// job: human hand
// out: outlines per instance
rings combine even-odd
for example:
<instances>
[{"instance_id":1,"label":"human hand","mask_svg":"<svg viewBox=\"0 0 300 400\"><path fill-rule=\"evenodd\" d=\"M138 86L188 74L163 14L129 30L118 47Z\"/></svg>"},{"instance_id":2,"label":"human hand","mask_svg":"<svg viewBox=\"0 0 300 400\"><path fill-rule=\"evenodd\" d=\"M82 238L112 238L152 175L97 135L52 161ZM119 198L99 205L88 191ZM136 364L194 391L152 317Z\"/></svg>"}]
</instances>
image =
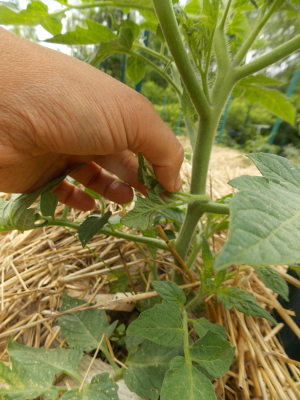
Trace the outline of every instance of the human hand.
<instances>
[{"instance_id":1,"label":"human hand","mask_svg":"<svg viewBox=\"0 0 300 400\"><path fill-rule=\"evenodd\" d=\"M76 59L28 41L0 28L0 47L3 61L1 66L0 87L2 98L0 105L0 191L16 193L30 192L61 175L76 165L86 164L70 174L74 179L108 199L121 204L129 202L133 196L132 187L145 193L145 187L137 181L137 170L138 166L136 154L140 152L152 165L157 178L164 188L171 192L179 190L181 183L179 172L183 157L183 150L173 133L163 122L147 99L125 85L96 69ZM67 181L63 182L52 190L58 197L59 201L73 207L84 210L88 210L94 208L94 200L84 192ZM110 174L120 177L122 182Z\"/></svg>"}]
</instances>

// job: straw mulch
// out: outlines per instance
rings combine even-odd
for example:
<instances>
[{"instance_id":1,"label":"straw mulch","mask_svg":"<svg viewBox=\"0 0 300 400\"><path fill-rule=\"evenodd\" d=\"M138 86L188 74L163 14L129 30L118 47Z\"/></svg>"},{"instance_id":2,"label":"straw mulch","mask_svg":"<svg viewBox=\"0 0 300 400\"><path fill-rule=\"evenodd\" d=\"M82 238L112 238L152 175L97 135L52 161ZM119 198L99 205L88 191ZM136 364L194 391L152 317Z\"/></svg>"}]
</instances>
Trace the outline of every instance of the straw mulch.
<instances>
[{"instance_id":1,"label":"straw mulch","mask_svg":"<svg viewBox=\"0 0 300 400\"><path fill-rule=\"evenodd\" d=\"M60 335L60 329L57 323L62 291L66 291L70 296L87 299L88 303L80 309L88 308L96 302L99 308L122 310L125 321L131 318L133 306L128 303L128 298L116 298L109 293L111 285L117 281L114 271L124 272L124 263L132 277L139 275L146 289L142 294L133 294L131 301L135 301L157 295L150 290L151 276L148 265L151 257L141 253L135 245L119 239L98 235L89 244L89 249L82 248L76 237L60 227L48 227L23 233L11 232L0 236L1 253L0 258L0 361L9 362L6 350L7 338L11 336L23 344L30 346L50 348L54 345L67 346ZM229 372L222 378L215 381L215 389L219 400L256 400L261 399L300 400L300 380L299 363L290 360L286 355L275 334L282 328L282 323L275 327L262 318L245 316L234 309L227 311L213 295L205 300L207 318L224 326L228 334L228 338L236 348L235 360ZM256 169L249 161L234 150L215 147L211 163L208 190L214 198L226 195L233 190L226 181L242 174L258 174ZM253 292L260 304L270 310L275 309L300 338L300 331L291 318L292 312L282 308L273 292L265 287L251 268L245 272L237 273L236 278L227 283L241 287ZM174 267L170 254L159 251L157 257L161 267L162 279L168 279L170 272ZM219 231L214 238L214 244L219 250L226 239L225 233ZM300 282L288 276L281 267L280 272L284 278L300 287ZM190 172L189 166L186 162L183 168L184 179L188 183ZM84 218L87 214L71 211L71 218ZM118 214L121 209L108 202L107 208ZM193 283L186 277L188 287L197 286L197 282Z\"/></svg>"}]
</instances>

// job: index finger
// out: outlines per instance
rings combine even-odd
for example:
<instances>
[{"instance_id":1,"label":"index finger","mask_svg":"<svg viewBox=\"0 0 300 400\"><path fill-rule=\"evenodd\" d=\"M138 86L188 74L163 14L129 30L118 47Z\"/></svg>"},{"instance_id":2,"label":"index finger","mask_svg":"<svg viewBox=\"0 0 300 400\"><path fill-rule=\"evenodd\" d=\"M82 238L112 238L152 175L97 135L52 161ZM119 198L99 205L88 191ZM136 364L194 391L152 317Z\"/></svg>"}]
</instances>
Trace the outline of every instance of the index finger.
<instances>
[{"instance_id":1,"label":"index finger","mask_svg":"<svg viewBox=\"0 0 300 400\"><path fill-rule=\"evenodd\" d=\"M181 187L180 168L182 164L184 156L184 151L182 146L171 129L165 124L149 101L145 99L144 106L139 108L136 115L137 120L135 124L136 130L127 135L129 149L135 153L140 152L152 165L156 176L161 185L169 192L177 192Z\"/></svg>"}]
</instances>

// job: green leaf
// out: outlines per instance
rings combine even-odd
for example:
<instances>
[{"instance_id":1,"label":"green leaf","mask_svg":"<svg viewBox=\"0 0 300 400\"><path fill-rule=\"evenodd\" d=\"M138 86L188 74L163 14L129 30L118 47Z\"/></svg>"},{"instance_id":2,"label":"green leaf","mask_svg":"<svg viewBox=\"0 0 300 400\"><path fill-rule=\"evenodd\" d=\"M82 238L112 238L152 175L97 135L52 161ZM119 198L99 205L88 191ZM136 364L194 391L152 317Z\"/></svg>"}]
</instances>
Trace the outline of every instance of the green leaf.
<instances>
[{"instance_id":1,"label":"green leaf","mask_svg":"<svg viewBox=\"0 0 300 400\"><path fill-rule=\"evenodd\" d=\"M33 208L29 208L41 194L52 189L60 183L66 178L67 174L81 166L78 166L73 169L64 175L59 177L47 184L38 189L33 192L26 194L17 194L12 196L11 200L7 201L0 199L0 223L1 231L17 230L22 231L29 230L35 228L36 215Z\"/></svg>"},{"instance_id":2,"label":"green leaf","mask_svg":"<svg viewBox=\"0 0 300 400\"><path fill-rule=\"evenodd\" d=\"M300 250L297 238L300 230L300 170L298 166L285 158L270 154L260 153L248 155L256 165L264 177L255 177L245 176L237 178L229 183L238 188L241 192L236 194L230 203L231 217L229 238L218 257L215 264L215 269L221 269L233 264L263 265L274 264L296 264L300 262Z\"/></svg>"},{"instance_id":3,"label":"green leaf","mask_svg":"<svg viewBox=\"0 0 300 400\"><path fill-rule=\"evenodd\" d=\"M285 97L282 93L276 90L264 88L260 86L256 85L250 85L245 91L244 95L247 100L251 103L259 102L261 104L269 111L279 117L283 119L293 125L295 121L295 110L289 99Z\"/></svg>"},{"instance_id":4,"label":"green leaf","mask_svg":"<svg viewBox=\"0 0 300 400\"><path fill-rule=\"evenodd\" d=\"M182 289L178 287L179 286L175 283L170 281L152 281L152 284L154 288L160 297L166 301L169 302L179 305L179 306L184 304L186 302L186 298L184 293Z\"/></svg>"},{"instance_id":5,"label":"green leaf","mask_svg":"<svg viewBox=\"0 0 300 400\"><path fill-rule=\"evenodd\" d=\"M64 400L119 400L118 391L118 385L110 380L109 373L105 372L105 373L100 374L93 377L91 383L87 385L84 385L83 389L80 393L78 389L69 390L59 399Z\"/></svg>"},{"instance_id":6,"label":"green leaf","mask_svg":"<svg viewBox=\"0 0 300 400\"><path fill-rule=\"evenodd\" d=\"M151 167L141 153L138 153L138 161L139 165L138 172L138 181L146 186L151 189L155 189L154 188L158 183L158 182L154 174L153 168Z\"/></svg>"},{"instance_id":7,"label":"green leaf","mask_svg":"<svg viewBox=\"0 0 300 400\"><path fill-rule=\"evenodd\" d=\"M192 0L188 2L184 8L184 10L185 12L190 14L199 15L201 13L201 9L200 0Z\"/></svg>"},{"instance_id":8,"label":"green leaf","mask_svg":"<svg viewBox=\"0 0 300 400\"><path fill-rule=\"evenodd\" d=\"M211 252L209 244L206 238L203 235L202 240L202 252L203 266L205 271L209 273L211 272L212 274L214 259L212 252Z\"/></svg>"},{"instance_id":9,"label":"green leaf","mask_svg":"<svg viewBox=\"0 0 300 400\"><path fill-rule=\"evenodd\" d=\"M54 218L55 212L58 202L58 197L54 193L48 192L44 192L46 193L42 193L40 203L40 208L42 215L46 216L50 216L53 218Z\"/></svg>"},{"instance_id":10,"label":"green leaf","mask_svg":"<svg viewBox=\"0 0 300 400\"><path fill-rule=\"evenodd\" d=\"M172 208L168 208L159 210L160 214L164 215L166 217L171 220L180 224L182 224L184 220L184 213L180 208L170 207Z\"/></svg>"},{"instance_id":11,"label":"green leaf","mask_svg":"<svg viewBox=\"0 0 300 400\"><path fill-rule=\"evenodd\" d=\"M49 16L42 19L41 19L40 23L43 28L47 31L53 35L59 35L61 31L63 26L61 21L59 18L51 16Z\"/></svg>"},{"instance_id":12,"label":"green leaf","mask_svg":"<svg viewBox=\"0 0 300 400\"><path fill-rule=\"evenodd\" d=\"M140 26L133 21L129 19L125 19L127 20L122 20L121 25L123 27L127 27L131 29L132 30L133 38L136 39L137 39L140 33Z\"/></svg>"},{"instance_id":13,"label":"green leaf","mask_svg":"<svg viewBox=\"0 0 300 400\"><path fill-rule=\"evenodd\" d=\"M161 393L161 400L217 400L213 386L209 379L194 367L188 363L183 357L175 357L171 362L171 368L166 374Z\"/></svg>"},{"instance_id":14,"label":"green leaf","mask_svg":"<svg viewBox=\"0 0 300 400\"><path fill-rule=\"evenodd\" d=\"M58 395L57 388L52 385L54 377L51 371L42 370L36 365L32 365L31 368L27 368L18 361L14 357L10 357L11 369L3 363L0 363L0 394L1 398L9 400L21 400L34 399L40 396L43 396L47 399L56 399Z\"/></svg>"},{"instance_id":15,"label":"green leaf","mask_svg":"<svg viewBox=\"0 0 300 400\"><path fill-rule=\"evenodd\" d=\"M140 196L137 196L137 201L136 201L134 209L126 213L121 219L121 223L126 226L131 227L137 227L143 230L145 230L152 221L155 213L158 209L158 206L147 198L144 198Z\"/></svg>"},{"instance_id":16,"label":"green leaf","mask_svg":"<svg viewBox=\"0 0 300 400\"><path fill-rule=\"evenodd\" d=\"M128 327L127 332L128 335L134 335L143 337L158 344L170 347L178 347L182 345L183 341L183 330L180 310L177 306L171 303L163 301L163 304L157 304L152 308L142 312L138 318Z\"/></svg>"},{"instance_id":17,"label":"green leaf","mask_svg":"<svg viewBox=\"0 0 300 400\"><path fill-rule=\"evenodd\" d=\"M62 24L60 19L65 15L62 14L58 17L54 17L48 13L48 9L47 5L40 1L33 0L28 4L26 9L19 12L15 12L15 8L12 7L8 4L7 6L2 4L0 6L0 25L24 25L35 26L41 23L42 27L52 34L59 34L62 28Z\"/></svg>"},{"instance_id":18,"label":"green leaf","mask_svg":"<svg viewBox=\"0 0 300 400\"><path fill-rule=\"evenodd\" d=\"M289 288L286 281L285 281L279 273L272 268L268 266L255 266L255 271L266 286L270 288L273 292L277 293L281 296L287 301L289 301Z\"/></svg>"},{"instance_id":19,"label":"green leaf","mask_svg":"<svg viewBox=\"0 0 300 400\"><path fill-rule=\"evenodd\" d=\"M169 364L171 359L176 356L181 355L182 351L182 348L171 348L159 345L145 339L140 346L134 352L130 353L126 361L126 365L130 368L125 370L123 376L126 384L130 390L136 393L143 398L147 397L151 400L157 400L160 394L161 388L165 374L169 368Z\"/></svg>"},{"instance_id":20,"label":"green leaf","mask_svg":"<svg viewBox=\"0 0 300 400\"><path fill-rule=\"evenodd\" d=\"M90 351L96 349L102 337L103 333L106 333L109 338L117 325L117 321L110 325L109 325L105 311L97 309L89 309L91 310L86 310L64 315L59 318L59 323L63 337L65 337L68 344L71 347L80 349L84 351ZM63 292L61 312L77 307L87 303L83 300L75 299L69 296Z\"/></svg>"},{"instance_id":21,"label":"green leaf","mask_svg":"<svg viewBox=\"0 0 300 400\"><path fill-rule=\"evenodd\" d=\"M102 216L91 215L79 226L78 231L78 235L81 243L83 247L101 230L108 221L112 213L109 211Z\"/></svg>"},{"instance_id":22,"label":"green leaf","mask_svg":"<svg viewBox=\"0 0 300 400\"><path fill-rule=\"evenodd\" d=\"M74 31L69 31L65 33L46 40L46 42L63 44L72 45L99 44L101 42L106 42L110 40L115 38L116 36L107 26L103 25L91 20L86 20L87 28L83 28L79 26L76 26Z\"/></svg>"},{"instance_id":23,"label":"green leaf","mask_svg":"<svg viewBox=\"0 0 300 400\"><path fill-rule=\"evenodd\" d=\"M131 48L134 41L134 36L131 28L127 27L121 27L119 35L113 39L108 42L104 42L100 44L99 48L96 55L91 62L92 66L97 66L99 63L115 53L130 53Z\"/></svg>"},{"instance_id":24,"label":"green leaf","mask_svg":"<svg viewBox=\"0 0 300 400\"><path fill-rule=\"evenodd\" d=\"M218 291L217 297L219 302L222 302L225 308L229 310L234 307L239 311L246 315L251 316L249 315L258 316L264 318L270 321L275 324L277 324L276 320L264 309L258 304L253 294L245 291L234 286L222 286Z\"/></svg>"},{"instance_id":25,"label":"green leaf","mask_svg":"<svg viewBox=\"0 0 300 400\"><path fill-rule=\"evenodd\" d=\"M128 76L132 79L135 84L139 83L144 77L146 70L146 64L141 60L134 56L132 56L127 58L127 69L126 69Z\"/></svg>"},{"instance_id":26,"label":"green leaf","mask_svg":"<svg viewBox=\"0 0 300 400\"><path fill-rule=\"evenodd\" d=\"M10 355L24 366L29 369L35 368L40 370L40 374L44 371L45 376L49 373L51 373L53 377L58 373L76 374L78 366L82 356L82 351L78 349L69 349L67 350L59 347L54 350L39 348L35 348L22 345L10 339L8 346L8 351Z\"/></svg>"},{"instance_id":27,"label":"green leaf","mask_svg":"<svg viewBox=\"0 0 300 400\"><path fill-rule=\"evenodd\" d=\"M208 331L205 336L194 343L190 349L190 353L192 360L198 362L201 366L205 368L208 373L216 378L225 375L233 361L235 349L228 341L223 339L219 334L214 332Z\"/></svg>"},{"instance_id":28,"label":"green leaf","mask_svg":"<svg viewBox=\"0 0 300 400\"><path fill-rule=\"evenodd\" d=\"M206 335L207 331L211 331L220 335L222 339L226 340L227 336L227 334L225 330L221 325L217 323L213 323L209 322L206 318L202 317L199 319L194 321L193 324L195 330L198 336L201 338Z\"/></svg>"}]
</instances>

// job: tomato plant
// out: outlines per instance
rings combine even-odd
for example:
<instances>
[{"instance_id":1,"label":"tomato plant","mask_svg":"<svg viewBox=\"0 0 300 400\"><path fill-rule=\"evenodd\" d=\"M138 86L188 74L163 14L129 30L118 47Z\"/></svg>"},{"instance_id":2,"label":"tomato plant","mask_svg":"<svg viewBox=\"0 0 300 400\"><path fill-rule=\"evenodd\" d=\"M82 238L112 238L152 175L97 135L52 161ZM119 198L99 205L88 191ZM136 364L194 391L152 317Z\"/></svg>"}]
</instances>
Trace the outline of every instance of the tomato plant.
<instances>
[{"instance_id":1,"label":"tomato plant","mask_svg":"<svg viewBox=\"0 0 300 400\"><path fill-rule=\"evenodd\" d=\"M64 176L32 193L15 196L9 201L0 200L0 219L1 231L18 230L22 231L48 225L56 225L75 229L84 247L97 232L145 244L153 255L157 249L169 250L166 241L161 239L154 228L161 221L172 221L177 228L171 241L181 272L174 273L172 282L159 282L157 271L153 266L153 286L163 301L144 312L127 328L127 369L120 371L116 368L115 379L123 374L128 387L142 397L165 400L198 399L216 399L212 380L225 374L233 359L234 350L221 326L209 323L205 318L189 319L188 312L196 307L205 297L213 294L228 309L234 308L247 315L261 316L276 324L272 316L258 304L253 294L223 283L236 274L227 268L234 264L254 266L266 284L286 298L287 286L281 277L267 265L274 264L297 264L300 260L300 252L298 242L300 223L300 168L285 158L265 153L248 155L263 176L242 176L229 183L239 191L234 197L213 201L206 193L208 169L213 143L225 105L233 92L234 97L245 96L251 102L259 102L270 111L294 125L295 112L288 99L274 88L280 81L260 73L266 68L290 56L300 49L300 34L274 48L263 42L262 35L274 18L290 18L295 33L299 2L279 0L229 0L222 2L218 0L192 0L183 7L171 0L147 0L97 1L74 4L61 0L61 9L52 14L42 1L32 0L25 10L18 11L10 4L0 4L0 24L13 25L41 25L53 35L48 42L72 45L97 44L97 49L89 61L94 67L115 53L127 54L127 73L136 84L143 78L146 68L152 68L172 86L180 100L193 153L190 191L166 194L156 180L152 169L139 154L139 180L149 187L148 197L137 196L135 207L120 219L112 218L110 213L89 216L85 221L69 221L67 211L60 217L55 217L56 197L48 191L60 182ZM74 350L66 350L68 356L56 349L48 367L30 374L24 354L35 354L11 341L8 348L12 361L12 370L2 364L0 394L7 399L31 399L39 395L52 399L58 396L57 388L51 385L55 373L65 372L80 382L76 369L83 351L95 349L103 333L110 335L115 328L104 323L97 333L91 320L104 317L94 314L85 330L94 332L95 342L87 345L83 336L76 341L70 331L71 322L67 320L65 335L67 341ZM90 20L85 20L85 25L61 34L62 24L66 10L111 6L125 11L137 9L139 17L135 20L125 19L110 28ZM89 384L65 392L61 399L117 399L116 388L106 373L97 377ZM230 216L229 238L218 256L212 253L207 240L215 231L226 226ZM200 285L199 289L187 295L178 285L183 284L185 276L199 275ZM157 51L145 45L143 38L144 29L148 29L161 42L161 52ZM203 266L200 270L195 266L196 256L202 251ZM123 232L122 226L139 229L139 234ZM49 354L41 350L38 365L42 365ZM194 341L189 334L191 324L198 338ZM40 197L38 212L30 207ZM146 353L148 357L141 367L140 362ZM57 367L56 356L63 361ZM70 365L65 365L67 357L71 357ZM102 346L102 350L109 360L106 348ZM81 318L82 314L75 313L74 318ZM155 356L157 367L152 366ZM37 379L41 384L35 385Z\"/></svg>"}]
</instances>

